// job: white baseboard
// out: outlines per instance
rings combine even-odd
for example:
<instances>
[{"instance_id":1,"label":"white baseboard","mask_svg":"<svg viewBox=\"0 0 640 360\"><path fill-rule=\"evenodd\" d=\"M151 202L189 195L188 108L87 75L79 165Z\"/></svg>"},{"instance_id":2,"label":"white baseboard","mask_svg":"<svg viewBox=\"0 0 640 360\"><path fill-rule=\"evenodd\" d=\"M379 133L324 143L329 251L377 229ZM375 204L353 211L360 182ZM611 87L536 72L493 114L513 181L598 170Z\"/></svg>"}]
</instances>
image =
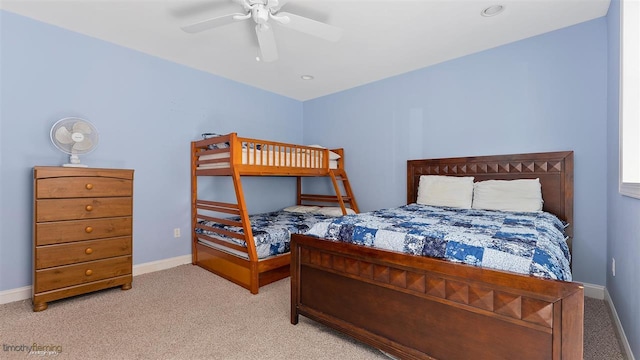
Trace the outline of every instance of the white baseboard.
<instances>
[{"instance_id":1,"label":"white baseboard","mask_svg":"<svg viewBox=\"0 0 640 360\"><path fill-rule=\"evenodd\" d=\"M191 263L192 259L192 255L185 255L172 258L149 262L133 266L133 276L136 276L144 274L167 269L182 265ZM0 291L0 304L4 304L12 302L19 301L31 298L32 294L32 285L19 288L2 291Z\"/></svg>"},{"instance_id":2,"label":"white baseboard","mask_svg":"<svg viewBox=\"0 0 640 360\"><path fill-rule=\"evenodd\" d=\"M185 255L172 258L149 262L133 266L133 276L136 276L144 274L167 269L186 264L190 264L192 261L192 255Z\"/></svg>"},{"instance_id":3,"label":"white baseboard","mask_svg":"<svg viewBox=\"0 0 640 360\"><path fill-rule=\"evenodd\" d=\"M635 360L634 356L618 315L612 300L607 289L605 287L598 285L584 283L584 293L585 297L596 298L594 299L604 300L609 307L611 311L613 318L614 325L620 337L623 349L621 350L625 353L628 360Z\"/></svg>"},{"instance_id":4,"label":"white baseboard","mask_svg":"<svg viewBox=\"0 0 640 360\"><path fill-rule=\"evenodd\" d=\"M601 300L604 300L605 296L605 291L606 291L604 286L598 285L593 284L583 283L584 287L584 296Z\"/></svg>"},{"instance_id":5,"label":"white baseboard","mask_svg":"<svg viewBox=\"0 0 640 360\"><path fill-rule=\"evenodd\" d=\"M622 349L625 354L628 360L635 360L634 356L627 338L616 310L613 302L608 291L605 289L604 291L605 301L608 305L612 313L614 325L616 328L621 340L623 349Z\"/></svg>"},{"instance_id":6,"label":"white baseboard","mask_svg":"<svg viewBox=\"0 0 640 360\"><path fill-rule=\"evenodd\" d=\"M27 286L19 288L2 291L0 293L0 304L10 303L11 302L20 301L26 299L31 298L32 292L32 286Z\"/></svg>"}]
</instances>

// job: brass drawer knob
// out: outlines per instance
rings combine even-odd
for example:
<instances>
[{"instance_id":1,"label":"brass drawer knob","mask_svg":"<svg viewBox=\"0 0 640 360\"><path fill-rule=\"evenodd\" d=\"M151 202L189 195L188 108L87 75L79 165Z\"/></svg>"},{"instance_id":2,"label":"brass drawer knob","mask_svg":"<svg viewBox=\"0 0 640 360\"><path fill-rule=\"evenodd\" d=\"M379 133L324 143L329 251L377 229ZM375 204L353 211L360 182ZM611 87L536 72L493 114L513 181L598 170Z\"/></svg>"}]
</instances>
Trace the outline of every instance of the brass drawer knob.
<instances>
[{"instance_id":1,"label":"brass drawer knob","mask_svg":"<svg viewBox=\"0 0 640 360\"><path fill-rule=\"evenodd\" d=\"M87 233L91 233L93 230L94 229L90 226L88 226L85 228L85 232Z\"/></svg>"},{"instance_id":2,"label":"brass drawer knob","mask_svg":"<svg viewBox=\"0 0 640 360\"><path fill-rule=\"evenodd\" d=\"M85 271L85 275L87 276L91 276L93 273L94 272L90 269L89 269Z\"/></svg>"},{"instance_id":3,"label":"brass drawer knob","mask_svg":"<svg viewBox=\"0 0 640 360\"><path fill-rule=\"evenodd\" d=\"M89 255L93 253L93 249L92 248L88 248L86 249L85 250L85 254Z\"/></svg>"},{"instance_id":4,"label":"brass drawer knob","mask_svg":"<svg viewBox=\"0 0 640 360\"><path fill-rule=\"evenodd\" d=\"M93 206L91 205L86 205L85 210L89 212L93 210Z\"/></svg>"},{"instance_id":5,"label":"brass drawer knob","mask_svg":"<svg viewBox=\"0 0 640 360\"><path fill-rule=\"evenodd\" d=\"M89 190L93 189L93 184L89 183L88 182L85 186L86 189Z\"/></svg>"}]
</instances>

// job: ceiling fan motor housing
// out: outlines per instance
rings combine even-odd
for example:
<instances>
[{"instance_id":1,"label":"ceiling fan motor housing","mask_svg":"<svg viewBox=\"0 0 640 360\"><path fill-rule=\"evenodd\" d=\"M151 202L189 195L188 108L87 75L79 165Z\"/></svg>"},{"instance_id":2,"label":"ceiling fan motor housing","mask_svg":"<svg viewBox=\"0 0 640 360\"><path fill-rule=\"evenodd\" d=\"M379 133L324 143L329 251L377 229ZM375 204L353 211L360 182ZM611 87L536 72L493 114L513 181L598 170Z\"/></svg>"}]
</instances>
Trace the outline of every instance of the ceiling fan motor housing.
<instances>
[{"instance_id":1,"label":"ceiling fan motor housing","mask_svg":"<svg viewBox=\"0 0 640 360\"><path fill-rule=\"evenodd\" d=\"M266 24L269 19L269 10L268 10L263 6L265 5L257 5L252 7L252 16L254 20L257 24L262 24L260 25Z\"/></svg>"}]
</instances>

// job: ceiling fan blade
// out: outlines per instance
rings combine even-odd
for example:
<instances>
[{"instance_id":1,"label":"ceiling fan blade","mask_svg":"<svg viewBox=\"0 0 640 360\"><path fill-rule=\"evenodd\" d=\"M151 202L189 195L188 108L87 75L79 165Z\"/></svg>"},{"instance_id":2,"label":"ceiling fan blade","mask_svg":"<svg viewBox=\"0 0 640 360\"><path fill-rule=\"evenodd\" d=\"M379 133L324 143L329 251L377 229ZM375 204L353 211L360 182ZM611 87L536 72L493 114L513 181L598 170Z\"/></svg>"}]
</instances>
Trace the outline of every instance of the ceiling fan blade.
<instances>
[{"instance_id":1,"label":"ceiling fan blade","mask_svg":"<svg viewBox=\"0 0 640 360\"><path fill-rule=\"evenodd\" d=\"M277 12L286 4L288 0L267 0L267 6L273 13Z\"/></svg>"},{"instance_id":2,"label":"ceiling fan blade","mask_svg":"<svg viewBox=\"0 0 640 360\"><path fill-rule=\"evenodd\" d=\"M279 22L284 26L297 31L333 42L338 41L341 37L342 33L342 29L331 25L287 12L278 12L277 17L289 17L289 22Z\"/></svg>"},{"instance_id":3,"label":"ceiling fan blade","mask_svg":"<svg viewBox=\"0 0 640 360\"><path fill-rule=\"evenodd\" d=\"M247 14L239 13L235 13L226 15L205 20L189 25L180 28L187 33L196 33L210 29L230 24L236 21L236 17L245 17Z\"/></svg>"},{"instance_id":4,"label":"ceiling fan blade","mask_svg":"<svg viewBox=\"0 0 640 360\"><path fill-rule=\"evenodd\" d=\"M264 24L258 24L255 28L257 36L261 54L260 59L266 62L274 61L278 59L278 53L274 35L272 27Z\"/></svg>"}]
</instances>

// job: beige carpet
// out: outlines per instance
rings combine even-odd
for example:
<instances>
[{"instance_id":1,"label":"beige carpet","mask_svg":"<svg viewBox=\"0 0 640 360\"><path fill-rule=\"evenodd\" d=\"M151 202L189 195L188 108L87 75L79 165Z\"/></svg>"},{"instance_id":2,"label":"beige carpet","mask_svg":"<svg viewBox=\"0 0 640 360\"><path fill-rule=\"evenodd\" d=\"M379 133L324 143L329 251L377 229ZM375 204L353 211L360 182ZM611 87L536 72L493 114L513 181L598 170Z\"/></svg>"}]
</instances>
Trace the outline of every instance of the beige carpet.
<instances>
[{"instance_id":1,"label":"beige carpet","mask_svg":"<svg viewBox=\"0 0 640 360\"><path fill-rule=\"evenodd\" d=\"M264 287L258 295L252 295L246 290L228 282L196 266L184 265L175 268L135 277L132 290L124 291L117 288L50 303L46 311L33 313L30 299L0 306L0 359L36 358L26 354L33 345L41 346L42 358L55 357L50 351L62 350L56 359L332 359L389 359L376 349L359 343L301 316L299 325L290 325L289 278ZM622 359L606 306L603 301L587 299L585 317L585 359Z\"/></svg>"}]
</instances>

